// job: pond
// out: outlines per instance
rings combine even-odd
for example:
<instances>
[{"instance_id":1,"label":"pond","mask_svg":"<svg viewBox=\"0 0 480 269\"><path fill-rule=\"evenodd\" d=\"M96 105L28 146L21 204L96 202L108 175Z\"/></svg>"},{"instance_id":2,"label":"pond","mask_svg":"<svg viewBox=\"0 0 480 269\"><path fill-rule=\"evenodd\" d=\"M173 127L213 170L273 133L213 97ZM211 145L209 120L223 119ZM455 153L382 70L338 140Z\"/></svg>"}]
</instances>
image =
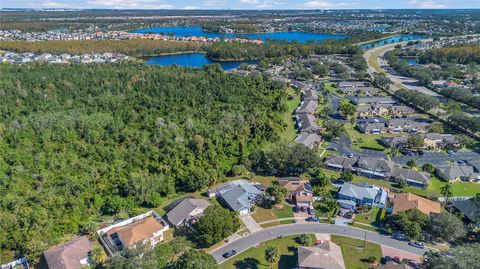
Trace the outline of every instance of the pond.
<instances>
[{"instance_id":1,"label":"pond","mask_svg":"<svg viewBox=\"0 0 480 269\"><path fill-rule=\"evenodd\" d=\"M152 33L177 36L182 37L196 36L199 37L201 36L209 38L230 38L239 37L243 38L267 40L267 39L276 40L297 41L301 43L304 43L308 41L313 41L320 42L327 39L343 39L348 37L348 35L341 34L323 33L295 32L281 32L261 33L243 34L223 33L205 32L198 26L191 26L187 27L168 27L146 28L130 31L134 33Z\"/></svg>"},{"instance_id":2,"label":"pond","mask_svg":"<svg viewBox=\"0 0 480 269\"><path fill-rule=\"evenodd\" d=\"M375 46L379 46L387 44L402 42L407 41L412 41L424 39L426 37L415 35L399 35L401 36L390 37L390 38L371 43L361 45L362 48L367 49Z\"/></svg>"},{"instance_id":3,"label":"pond","mask_svg":"<svg viewBox=\"0 0 480 269\"><path fill-rule=\"evenodd\" d=\"M224 70L229 70L237 68L243 63L250 64L257 64L259 60L235 61L214 61L207 58L205 54L201 53L187 53L183 54L177 54L156 56L150 57L146 59L146 64L153 65L158 65L165 66L176 65L188 67L200 67L209 64L219 63Z\"/></svg>"}]
</instances>

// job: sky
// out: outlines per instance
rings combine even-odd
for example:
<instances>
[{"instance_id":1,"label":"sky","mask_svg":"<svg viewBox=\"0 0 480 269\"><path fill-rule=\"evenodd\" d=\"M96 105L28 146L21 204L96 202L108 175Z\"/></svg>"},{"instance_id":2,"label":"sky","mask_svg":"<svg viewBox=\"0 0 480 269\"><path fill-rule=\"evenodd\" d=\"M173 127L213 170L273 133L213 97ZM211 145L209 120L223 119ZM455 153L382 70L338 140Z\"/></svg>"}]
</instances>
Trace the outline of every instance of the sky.
<instances>
[{"instance_id":1,"label":"sky","mask_svg":"<svg viewBox=\"0 0 480 269\"><path fill-rule=\"evenodd\" d=\"M480 0L0 0L0 8L100 8L129 9L418 9L443 9L480 8Z\"/></svg>"}]
</instances>

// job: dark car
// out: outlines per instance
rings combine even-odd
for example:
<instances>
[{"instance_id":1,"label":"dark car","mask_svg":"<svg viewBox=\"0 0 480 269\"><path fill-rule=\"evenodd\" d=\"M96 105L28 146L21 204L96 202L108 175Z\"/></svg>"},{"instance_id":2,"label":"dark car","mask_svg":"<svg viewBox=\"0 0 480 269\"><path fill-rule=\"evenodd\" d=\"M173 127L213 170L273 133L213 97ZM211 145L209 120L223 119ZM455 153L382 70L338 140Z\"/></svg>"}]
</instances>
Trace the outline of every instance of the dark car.
<instances>
[{"instance_id":1,"label":"dark car","mask_svg":"<svg viewBox=\"0 0 480 269\"><path fill-rule=\"evenodd\" d=\"M408 244L411 246L418 248L423 249L425 248L423 243L417 242L409 242Z\"/></svg>"},{"instance_id":2,"label":"dark car","mask_svg":"<svg viewBox=\"0 0 480 269\"><path fill-rule=\"evenodd\" d=\"M294 208L293 206L293 211L296 213L300 212L300 208L296 206Z\"/></svg>"},{"instance_id":3,"label":"dark car","mask_svg":"<svg viewBox=\"0 0 480 269\"><path fill-rule=\"evenodd\" d=\"M315 211L313 207L309 207L308 210L308 214L313 215L315 214Z\"/></svg>"},{"instance_id":4,"label":"dark car","mask_svg":"<svg viewBox=\"0 0 480 269\"><path fill-rule=\"evenodd\" d=\"M319 220L319 218L317 217L309 217L305 220L308 222L318 222Z\"/></svg>"},{"instance_id":5,"label":"dark car","mask_svg":"<svg viewBox=\"0 0 480 269\"><path fill-rule=\"evenodd\" d=\"M398 232L395 232L392 237L397 240L402 241L408 241L408 237L402 233Z\"/></svg>"},{"instance_id":6,"label":"dark car","mask_svg":"<svg viewBox=\"0 0 480 269\"><path fill-rule=\"evenodd\" d=\"M236 250L231 250L227 252L222 255L224 258L228 258L233 256L237 253Z\"/></svg>"}]
</instances>

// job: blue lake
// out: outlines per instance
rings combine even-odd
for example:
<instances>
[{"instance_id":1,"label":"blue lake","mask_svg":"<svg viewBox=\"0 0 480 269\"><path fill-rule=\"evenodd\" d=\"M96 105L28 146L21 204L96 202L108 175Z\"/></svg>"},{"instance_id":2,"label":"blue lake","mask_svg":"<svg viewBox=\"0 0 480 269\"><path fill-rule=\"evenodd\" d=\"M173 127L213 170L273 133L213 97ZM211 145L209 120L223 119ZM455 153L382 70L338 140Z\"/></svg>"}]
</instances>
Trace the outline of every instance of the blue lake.
<instances>
[{"instance_id":1,"label":"blue lake","mask_svg":"<svg viewBox=\"0 0 480 269\"><path fill-rule=\"evenodd\" d=\"M419 61L419 58L417 57L400 57L400 59L405 61L410 65L417 65Z\"/></svg>"},{"instance_id":2,"label":"blue lake","mask_svg":"<svg viewBox=\"0 0 480 269\"><path fill-rule=\"evenodd\" d=\"M375 46L379 46L387 44L396 43L404 41L412 41L424 39L426 37L414 35L399 35L401 36L397 36L393 37L383 40L372 43L361 45L362 48L367 49Z\"/></svg>"},{"instance_id":3,"label":"blue lake","mask_svg":"<svg viewBox=\"0 0 480 269\"><path fill-rule=\"evenodd\" d=\"M192 27L168 27L148 28L133 30L132 33L152 33L177 36L181 37L198 36L203 36L209 38L213 38L217 37L222 38L230 38L239 37L243 38L267 40L267 39L276 40L297 41L301 43L304 43L308 41L315 41L320 42L327 39L343 39L348 37L348 35L340 34L319 33L299 32L283 32L265 33L243 34L236 34L220 33L206 32L196 25Z\"/></svg>"},{"instance_id":4,"label":"blue lake","mask_svg":"<svg viewBox=\"0 0 480 269\"><path fill-rule=\"evenodd\" d=\"M201 67L205 65L217 63L221 65L224 70L229 70L237 68L243 63L250 64L257 64L258 62L257 60L241 61L214 61L207 58L205 54L199 53L188 53L184 54L164 55L158 56L154 56L147 59L146 63L150 65L158 65L165 66L176 65L190 67Z\"/></svg>"}]
</instances>

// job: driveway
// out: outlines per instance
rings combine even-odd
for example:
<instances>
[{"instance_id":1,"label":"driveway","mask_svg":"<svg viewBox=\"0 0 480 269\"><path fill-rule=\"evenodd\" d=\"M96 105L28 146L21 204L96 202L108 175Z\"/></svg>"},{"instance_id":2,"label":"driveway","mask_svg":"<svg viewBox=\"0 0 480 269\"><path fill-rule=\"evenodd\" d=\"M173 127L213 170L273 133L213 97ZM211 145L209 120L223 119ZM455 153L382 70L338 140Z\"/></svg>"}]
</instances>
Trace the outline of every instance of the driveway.
<instances>
[{"instance_id":1,"label":"driveway","mask_svg":"<svg viewBox=\"0 0 480 269\"><path fill-rule=\"evenodd\" d=\"M233 242L223 246L211 252L211 253L218 263L223 263L226 259L221 255L230 250L235 250L240 253L260 243L282 236L305 234L327 233L330 234L350 237L362 240L366 237L367 241L378 244L383 245L409 253L421 256L427 251L409 246L406 242L395 240L387 236L353 227L319 223L313 224L292 224L275 226L270 228L267 228L243 237Z\"/></svg>"},{"instance_id":2,"label":"driveway","mask_svg":"<svg viewBox=\"0 0 480 269\"><path fill-rule=\"evenodd\" d=\"M245 214L247 215L241 215L240 218L241 220L249 231L251 233L253 233L262 230L262 228L253 218L250 214Z\"/></svg>"}]
</instances>

